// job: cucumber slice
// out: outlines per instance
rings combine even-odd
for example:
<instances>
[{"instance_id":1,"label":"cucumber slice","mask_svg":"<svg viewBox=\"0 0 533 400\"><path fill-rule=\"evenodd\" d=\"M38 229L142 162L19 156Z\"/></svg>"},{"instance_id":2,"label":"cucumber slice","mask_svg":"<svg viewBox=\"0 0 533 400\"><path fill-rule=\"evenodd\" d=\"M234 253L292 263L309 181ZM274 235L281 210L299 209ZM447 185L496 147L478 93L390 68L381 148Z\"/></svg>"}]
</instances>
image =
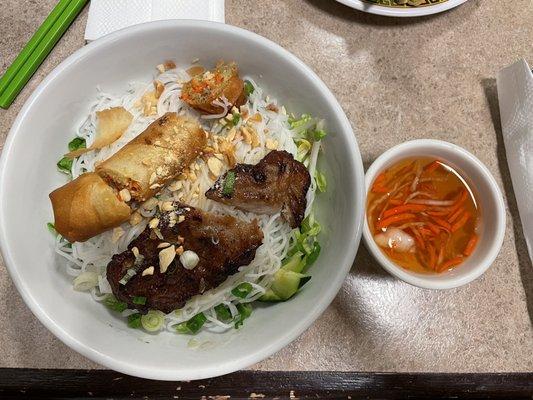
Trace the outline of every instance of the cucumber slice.
<instances>
[{"instance_id":1,"label":"cucumber slice","mask_svg":"<svg viewBox=\"0 0 533 400\"><path fill-rule=\"evenodd\" d=\"M271 290L273 289L268 289L259 299L259 301L270 302L278 302L283 300L276 294Z\"/></svg>"},{"instance_id":2,"label":"cucumber slice","mask_svg":"<svg viewBox=\"0 0 533 400\"><path fill-rule=\"evenodd\" d=\"M295 272L281 269L276 273L271 289L275 294L283 300L287 300L293 296L311 277Z\"/></svg>"},{"instance_id":3,"label":"cucumber slice","mask_svg":"<svg viewBox=\"0 0 533 400\"><path fill-rule=\"evenodd\" d=\"M282 268L276 272L271 288L267 290L259 300L261 301L270 302L286 301L296 294L301 287L311 279L311 276L306 275ZM304 261L304 266L306 261L302 260L300 261Z\"/></svg>"},{"instance_id":4,"label":"cucumber slice","mask_svg":"<svg viewBox=\"0 0 533 400\"><path fill-rule=\"evenodd\" d=\"M300 252L296 252L292 257L288 259L282 267L282 269L286 270L287 271L292 271L297 273L301 273L306 265L306 260L302 258L303 254Z\"/></svg>"}]
</instances>

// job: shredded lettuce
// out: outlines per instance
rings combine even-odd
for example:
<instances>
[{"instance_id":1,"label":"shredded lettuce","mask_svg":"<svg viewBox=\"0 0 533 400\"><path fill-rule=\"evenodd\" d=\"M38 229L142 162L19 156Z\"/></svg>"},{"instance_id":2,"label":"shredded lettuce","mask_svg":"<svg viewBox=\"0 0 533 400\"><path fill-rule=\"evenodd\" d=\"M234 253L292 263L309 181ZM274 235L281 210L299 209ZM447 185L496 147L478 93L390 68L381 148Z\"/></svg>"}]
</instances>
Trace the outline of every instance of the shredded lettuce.
<instances>
[{"instance_id":1,"label":"shredded lettuce","mask_svg":"<svg viewBox=\"0 0 533 400\"><path fill-rule=\"evenodd\" d=\"M313 136L314 141L319 141L323 139L327 134L324 130L320 129L312 131L309 132L309 134Z\"/></svg>"},{"instance_id":2,"label":"shredded lettuce","mask_svg":"<svg viewBox=\"0 0 533 400\"><path fill-rule=\"evenodd\" d=\"M295 118L294 115L289 116L288 120L291 131L292 129L297 136L297 139L305 139L311 142L317 142L323 139L327 135L326 131L318 127L323 124L318 120L309 114L302 114L300 118Z\"/></svg>"},{"instance_id":3,"label":"shredded lettuce","mask_svg":"<svg viewBox=\"0 0 533 400\"><path fill-rule=\"evenodd\" d=\"M296 272L302 272L312 264L315 262L319 255L321 250L317 237L321 230L321 226L315 219L312 213L302 221L301 228L294 230L291 240L291 245L287 257L284 261L284 265L291 263L290 269Z\"/></svg>"},{"instance_id":4,"label":"shredded lettuce","mask_svg":"<svg viewBox=\"0 0 533 400\"><path fill-rule=\"evenodd\" d=\"M326 192L327 188L327 183L325 175L318 170L316 170L315 173L315 180L318 190L322 193Z\"/></svg>"},{"instance_id":5,"label":"shredded lettuce","mask_svg":"<svg viewBox=\"0 0 533 400\"><path fill-rule=\"evenodd\" d=\"M297 147L297 153L296 157L297 161L299 161L303 163L308 157L312 146L310 142L306 139L301 139L296 141Z\"/></svg>"},{"instance_id":6,"label":"shredded lettuce","mask_svg":"<svg viewBox=\"0 0 533 400\"><path fill-rule=\"evenodd\" d=\"M295 118L294 115L289 116L288 120L290 127L291 130L295 130L298 133L305 131L309 127L307 126L313 124L313 119L310 114L302 114L300 118Z\"/></svg>"}]
</instances>

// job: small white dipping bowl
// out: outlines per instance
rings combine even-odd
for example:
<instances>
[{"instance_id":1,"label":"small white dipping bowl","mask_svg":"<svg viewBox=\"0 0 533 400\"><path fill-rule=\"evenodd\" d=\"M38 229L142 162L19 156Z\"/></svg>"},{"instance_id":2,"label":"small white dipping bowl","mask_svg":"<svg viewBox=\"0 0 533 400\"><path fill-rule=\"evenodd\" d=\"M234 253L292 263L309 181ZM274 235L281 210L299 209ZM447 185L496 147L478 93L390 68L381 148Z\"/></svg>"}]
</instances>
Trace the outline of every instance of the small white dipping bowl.
<instances>
[{"instance_id":1,"label":"small white dipping bowl","mask_svg":"<svg viewBox=\"0 0 533 400\"><path fill-rule=\"evenodd\" d=\"M365 214L363 234L365 246L384 269L401 280L416 286L429 289L448 289L458 287L466 284L481 276L489 267L496 257L500 249L504 238L506 217L504 201L500 190L495 180L485 165L469 152L458 146L444 141L425 139L406 142L391 148L376 159L367 171L365 178L365 185L367 193L376 176L400 160L412 157L432 157L444 161L457 170L470 186L478 203L481 215L478 231L480 239L473 254L465 259L463 263L454 269L438 274L423 274L407 270L389 260L375 242L368 225L368 221Z\"/></svg>"}]
</instances>

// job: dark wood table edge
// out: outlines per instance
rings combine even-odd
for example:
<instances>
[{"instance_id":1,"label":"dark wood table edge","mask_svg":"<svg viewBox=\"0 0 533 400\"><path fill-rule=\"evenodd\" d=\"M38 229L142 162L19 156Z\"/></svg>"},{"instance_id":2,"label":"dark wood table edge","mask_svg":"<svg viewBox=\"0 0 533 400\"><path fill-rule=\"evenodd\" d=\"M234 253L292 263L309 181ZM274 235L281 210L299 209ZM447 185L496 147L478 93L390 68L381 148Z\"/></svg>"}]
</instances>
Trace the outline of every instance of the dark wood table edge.
<instances>
[{"instance_id":1,"label":"dark wood table edge","mask_svg":"<svg viewBox=\"0 0 533 400\"><path fill-rule=\"evenodd\" d=\"M156 381L136 378L108 370L30 369L0 368L0 399L41 398L76 399L92 398L119 399L134 398L157 399L181 399L196 398L200 399L285 398L334 398L355 399L430 398L434 399L447 398L503 398L508 399L533 398L533 373L474 373L470 374L426 373L387 373L311 371L242 371L216 378L186 382Z\"/></svg>"}]
</instances>

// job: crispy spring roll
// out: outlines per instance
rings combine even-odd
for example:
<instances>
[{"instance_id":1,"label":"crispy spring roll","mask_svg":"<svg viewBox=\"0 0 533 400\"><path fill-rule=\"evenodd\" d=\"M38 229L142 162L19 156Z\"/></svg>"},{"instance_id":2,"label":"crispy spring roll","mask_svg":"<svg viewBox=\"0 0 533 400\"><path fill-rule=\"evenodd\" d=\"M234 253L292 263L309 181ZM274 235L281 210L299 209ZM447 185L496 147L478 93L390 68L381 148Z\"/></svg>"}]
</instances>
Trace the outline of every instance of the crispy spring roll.
<instances>
[{"instance_id":1,"label":"crispy spring roll","mask_svg":"<svg viewBox=\"0 0 533 400\"><path fill-rule=\"evenodd\" d=\"M223 96L230 105L238 107L246 102L246 97L244 91L244 81L239 77L237 65L234 63L229 63L219 62L213 71L207 71L202 74L196 75L188 82L183 85L181 98L192 107L205 114L218 114L224 112L224 108L218 104L212 102L220 101ZM230 106L227 111L231 108Z\"/></svg>"},{"instance_id":2,"label":"crispy spring roll","mask_svg":"<svg viewBox=\"0 0 533 400\"><path fill-rule=\"evenodd\" d=\"M76 179L50 193L49 197L52 203L55 220L55 229L70 242L83 241L120 224L128 220L131 210L129 206L121 200L115 190L106 183L98 174L90 172L82 175Z\"/></svg>"},{"instance_id":3,"label":"crispy spring roll","mask_svg":"<svg viewBox=\"0 0 533 400\"><path fill-rule=\"evenodd\" d=\"M207 143L206 134L198 123L193 119L173 113L168 113L149 125L147 129L107 160L98 165L96 172L107 182L119 191L127 188L133 200L140 201L145 201L161 190L161 188L174 179L196 159Z\"/></svg>"}]
</instances>

